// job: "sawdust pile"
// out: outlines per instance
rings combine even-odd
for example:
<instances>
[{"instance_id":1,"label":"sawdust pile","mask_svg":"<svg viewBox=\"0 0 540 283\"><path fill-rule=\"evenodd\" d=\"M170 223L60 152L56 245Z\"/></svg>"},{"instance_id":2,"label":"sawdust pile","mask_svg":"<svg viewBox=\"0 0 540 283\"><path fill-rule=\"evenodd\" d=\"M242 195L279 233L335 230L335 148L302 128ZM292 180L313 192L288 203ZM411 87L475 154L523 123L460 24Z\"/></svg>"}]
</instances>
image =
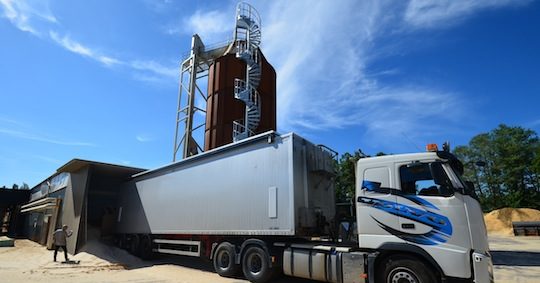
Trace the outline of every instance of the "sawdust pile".
<instances>
[{"instance_id":1,"label":"sawdust pile","mask_svg":"<svg viewBox=\"0 0 540 283\"><path fill-rule=\"evenodd\" d=\"M540 211L538 210L526 208L504 208L492 211L484 215L484 218L487 228L489 234L506 235L513 235L512 222L521 221L540 221Z\"/></svg>"},{"instance_id":2,"label":"sawdust pile","mask_svg":"<svg viewBox=\"0 0 540 283\"><path fill-rule=\"evenodd\" d=\"M103 243L100 239L100 230L89 225L87 235L87 243L82 247L80 252L76 255L74 259L91 264L100 265L105 262L110 264L111 267L116 266L122 266L127 267L140 266L144 266L144 261L137 257L132 255L126 251L117 247Z\"/></svg>"}]
</instances>

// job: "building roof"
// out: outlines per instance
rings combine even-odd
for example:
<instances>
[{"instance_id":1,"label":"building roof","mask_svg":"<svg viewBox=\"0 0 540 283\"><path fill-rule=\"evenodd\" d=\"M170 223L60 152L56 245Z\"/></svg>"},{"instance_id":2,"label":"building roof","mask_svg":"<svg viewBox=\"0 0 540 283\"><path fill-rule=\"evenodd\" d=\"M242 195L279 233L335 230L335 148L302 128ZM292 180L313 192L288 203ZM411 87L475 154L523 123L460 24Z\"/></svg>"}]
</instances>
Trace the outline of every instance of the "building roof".
<instances>
[{"instance_id":1,"label":"building roof","mask_svg":"<svg viewBox=\"0 0 540 283\"><path fill-rule=\"evenodd\" d=\"M67 172L70 173L78 171L86 166L93 165L95 168L109 171L113 171L118 173L125 172L131 175L139 173L148 170L146 169L114 164L94 161L79 159L75 158L65 164L57 169L57 173Z\"/></svg>"},{"instance_id":2,"label":"building roof","mask_svg":"<svg viewBox=\"0 0 540 283\"><path fill-rule=\"evenodd\" d=\"M73 173L78 171L87 166L92 166L93 171L98 173L108 175L124 176L129 179L132 175L147 171L147 169L114 164L94 161L87 160L75 158L71 160L57 169L55 173L39 183L30 190L33 192L39 189L40 185L51 179L56 176L62 173Z\"/></svg>"}]
</instances>

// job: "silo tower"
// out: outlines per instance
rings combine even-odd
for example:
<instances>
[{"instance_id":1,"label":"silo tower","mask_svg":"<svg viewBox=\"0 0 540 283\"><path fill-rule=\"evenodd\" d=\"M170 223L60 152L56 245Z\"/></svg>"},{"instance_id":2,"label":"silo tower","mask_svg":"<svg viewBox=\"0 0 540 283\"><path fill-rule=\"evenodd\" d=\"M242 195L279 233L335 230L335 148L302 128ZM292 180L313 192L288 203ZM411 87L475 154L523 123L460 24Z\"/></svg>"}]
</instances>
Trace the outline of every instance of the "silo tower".
<instances>
[{"instance_id":1,"label":"silo tower","mask_svg":"<svg viewBox=\"0 0 540 283\"><path fill-rule=\"evenodd\" d=\"M192 39L192 47L189 57L182 62L181 71L173 162L177 160L182 151L181 158L185 158L201 152L247 138L258 133L276 129L276 74L274 69L266 60L260 49L261 37L261 22L259 14L251 5L242 2L237 5L235 21L235 27L232 41L215 47L205 47L198 35L194 35ZM196 131L204 129L204 148L199 145L196 138ZM198 113L203 115L194 115Z\"/></svg>"}]
</instances>

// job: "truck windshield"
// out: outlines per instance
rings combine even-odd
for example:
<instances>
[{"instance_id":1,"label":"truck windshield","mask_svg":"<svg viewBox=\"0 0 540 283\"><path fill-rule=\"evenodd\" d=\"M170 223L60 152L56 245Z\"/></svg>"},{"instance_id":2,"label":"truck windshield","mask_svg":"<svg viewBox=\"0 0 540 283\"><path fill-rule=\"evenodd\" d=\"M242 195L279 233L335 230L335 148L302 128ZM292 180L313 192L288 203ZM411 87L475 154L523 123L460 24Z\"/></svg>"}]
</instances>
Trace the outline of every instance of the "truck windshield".
<instances>
[{"instance_id":1,"label":"truck windshield","mask_svg":"<svg viewBox=\"0 0 540 283\"><path fill-rule=\"evenodd\" d=\"M444 165L444 169L449 177L449 178L452 183L453 188L457 191L462 192L465 187L465 183L462 179L460 175L455 171L449 163L445 163Z\"/></svg>"},{"instance_id":2,"label":"truck windshield","mask_svg":"<svg viewBox=\"0 0 540 283\"><path fill-rule=\"evenodd\" d=\"M430 196L448 196L453 194L449 179L441 162L423 163L419 162L401 166L400 169L401 189L403 193Z\"/></svg>"}]
</instances>

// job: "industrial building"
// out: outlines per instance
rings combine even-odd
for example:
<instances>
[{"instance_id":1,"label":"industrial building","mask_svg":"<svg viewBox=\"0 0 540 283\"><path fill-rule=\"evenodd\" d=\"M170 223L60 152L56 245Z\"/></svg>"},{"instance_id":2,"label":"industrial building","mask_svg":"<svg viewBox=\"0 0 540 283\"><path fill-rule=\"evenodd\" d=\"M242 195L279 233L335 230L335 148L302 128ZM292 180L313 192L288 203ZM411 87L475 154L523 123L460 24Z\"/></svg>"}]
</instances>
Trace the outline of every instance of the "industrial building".
<instances>
[{"instance_id":1,"label":"industrial building","mask_svg":"<svg viewBox=\"0 0 540 283\"><path fill-rule=\"evenodd\" d=\"M19 220L22 224L20 228L21 235L39 243L51 249L53 244L52 233L63 224L68 225L73 234L67 243L68 253L75 254L83 247L87 240L90 229L95 229L100 237L106 237L114 233L114 221L117 214L116 205L119 190L123 183L130 179L132 175L145 171L144 169L91 161L77 159L73 159L56 170L54 174L30 190L27 201L20 207Z\"/></svg>"}]
</instances>

